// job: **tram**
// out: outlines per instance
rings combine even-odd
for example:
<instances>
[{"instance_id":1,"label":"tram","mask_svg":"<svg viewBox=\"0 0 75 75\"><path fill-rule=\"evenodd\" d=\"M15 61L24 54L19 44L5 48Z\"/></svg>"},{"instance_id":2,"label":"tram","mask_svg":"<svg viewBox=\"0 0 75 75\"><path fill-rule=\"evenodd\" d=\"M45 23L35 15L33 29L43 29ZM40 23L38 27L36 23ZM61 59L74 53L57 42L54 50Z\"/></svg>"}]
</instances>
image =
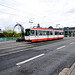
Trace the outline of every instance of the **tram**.
<instances>
[{"instance_id":1,"label":"tram","mask_svg":"<svg viewBox=\"0 0 75 75\"><path fill-rule=\"evenodd\" d=\"M43 41L57 39L63 39L64 37L64 31L62 30L51 29L41 28L28 28L30 29L25 29L25 41L37 42L38 41Z\"/></svg>"}]
</instances>

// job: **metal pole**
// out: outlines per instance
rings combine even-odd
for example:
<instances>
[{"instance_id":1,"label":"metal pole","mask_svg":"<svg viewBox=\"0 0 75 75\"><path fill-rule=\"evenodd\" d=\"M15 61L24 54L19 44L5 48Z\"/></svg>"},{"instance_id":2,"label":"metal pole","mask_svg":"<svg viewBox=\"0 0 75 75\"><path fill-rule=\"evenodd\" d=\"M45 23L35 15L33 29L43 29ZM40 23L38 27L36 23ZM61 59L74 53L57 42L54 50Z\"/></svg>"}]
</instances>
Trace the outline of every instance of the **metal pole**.
<instances>
[{"instance_id":1,"label":"metal pole","mask_svg":"<svg viewBox=\"0 0 75 75\"><path fill-rule=\"evenodd\" d=\"M68 29L68 38L69 36L69 27Z\"/></svg>"}]
</instances>

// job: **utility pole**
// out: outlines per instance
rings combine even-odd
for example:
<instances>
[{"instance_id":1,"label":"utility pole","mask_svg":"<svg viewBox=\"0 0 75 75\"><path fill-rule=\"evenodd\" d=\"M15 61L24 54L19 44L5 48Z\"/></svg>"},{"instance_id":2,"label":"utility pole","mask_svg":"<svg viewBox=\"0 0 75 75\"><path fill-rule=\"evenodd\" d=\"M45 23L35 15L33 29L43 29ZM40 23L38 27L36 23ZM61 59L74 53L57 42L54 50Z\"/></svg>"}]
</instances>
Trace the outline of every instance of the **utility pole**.
<instances>
[{"instance_id":1,"label":"utility pole","mask_svg":"<svg viewBox=\"0 0 75 75\"><path fill-rule=\"evenodd\" d=\"M33 21L31 20L33 19L32 17L29 21L30 25L30 29L32 26Z\"/></svg>"},{"instance_id":2,"label":"utility pole","mask_svg":"<svg viewBox=\"0 0 75 75\"><path fill-rule=\"evenodd\" d=\"M60 26L60 24L56 24L56 29L59 25ZM60 28L61 27L59 27L59 28Z\"/></svg>"}]
</instances>

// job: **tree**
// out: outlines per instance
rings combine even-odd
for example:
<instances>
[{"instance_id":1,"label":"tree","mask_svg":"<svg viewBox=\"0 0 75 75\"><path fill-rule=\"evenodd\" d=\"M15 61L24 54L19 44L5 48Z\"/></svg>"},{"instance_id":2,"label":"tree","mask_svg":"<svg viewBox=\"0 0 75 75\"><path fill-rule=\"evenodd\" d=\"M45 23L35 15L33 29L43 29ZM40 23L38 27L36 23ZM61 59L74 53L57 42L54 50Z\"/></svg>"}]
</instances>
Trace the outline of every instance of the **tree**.
<instances>
[{"instance_id":1,"label":"tree","mask_svg":"<svg viewBox=\"0 0 75 75\"><path fill-rule=\"evenodd\" d=\"M9 37L8 33L5 31L3 31L4 38L5 37Z\"/></svg>"},{"instance_id":2,"label":"tree","mask_svg":"<svg viewBox=\"0 0 75 75\"><path fill-rule=\"evenodd\" d=\"M0 33L0 37L4 37L3 33Z\"/></svg>"},{"instance_id":3,"label":"tree","mask_svg":"<svg viewBox=\"0 0 75 75\"><path fill-rule=\"evenodd\" d=\"M8 31L3 31L3 36L6 37L13 37L13 30L6 30ZM18 32L14 31L14 37L21 37L21 33L16 33Z\"/></svg>"}]
</instances>

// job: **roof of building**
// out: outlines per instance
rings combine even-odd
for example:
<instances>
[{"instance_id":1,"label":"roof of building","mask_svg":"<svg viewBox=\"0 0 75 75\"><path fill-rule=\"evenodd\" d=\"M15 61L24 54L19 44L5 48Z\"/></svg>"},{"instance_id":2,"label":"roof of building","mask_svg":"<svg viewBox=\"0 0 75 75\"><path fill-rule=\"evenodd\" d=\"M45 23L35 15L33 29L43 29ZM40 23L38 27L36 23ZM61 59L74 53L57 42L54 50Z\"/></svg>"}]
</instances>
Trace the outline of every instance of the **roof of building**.
<instances>
[{"instance_id":1,"label":"roof of building","mask_svg":"<svg viewBox=\"0 0 75 75\"><path fill-rule=\"evenodd\" d=\"M74 30L75 28L75 27L64 27L64 30L69 30L67 29Z\"/></svg>"}]
</instances>

